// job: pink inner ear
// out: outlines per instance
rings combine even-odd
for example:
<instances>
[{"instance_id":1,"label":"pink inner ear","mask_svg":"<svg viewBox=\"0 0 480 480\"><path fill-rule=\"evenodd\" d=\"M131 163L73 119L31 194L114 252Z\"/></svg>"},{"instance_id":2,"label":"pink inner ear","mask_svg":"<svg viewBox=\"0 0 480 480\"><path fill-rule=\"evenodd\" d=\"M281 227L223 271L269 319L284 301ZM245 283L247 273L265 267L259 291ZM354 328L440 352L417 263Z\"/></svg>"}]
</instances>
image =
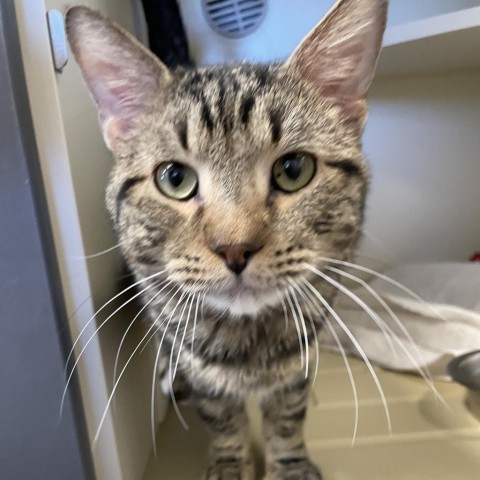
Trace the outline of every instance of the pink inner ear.
<instances>
[{"instance_id":1,"label":"pink inner ear","mask_svg":"<svg viewBox=\"0 0 480 480\"><path fill-rule=\"evenodd\" d=\"M116 140L128 138L134 129L139 118L151 110L158 87L158 78L147 70L143 73L132 64L119 64L100 58L90 58L83 63L85 73L92 93L99 109L99 118L107 145L112 148Z\"/></svg>"},{"instance_id":2,"label":"pink inner ear","mask_svg":"<svg viewBox=\"0 0 480 480\"><path fill-rule=\"evenodd\" d=\"M336 5L322 22L310 33L293 54L285 66L295 68L302 76L317 86L320 93L343 105L354 104L361 101L365 98L374 74L377 58L380 51L382 37L386 22L388 0L339 0ZM355 112L358 108L354 106L351 110Z\"/></svg>"},{"instance_id":3,"label":"pink inner ear","mask_svg":"<svg viewBox=\"0 0 480 480\"><path fill-rule=\"evenodd\" d=\"M345 117L351 121L359 124L362 130L366 121L368 113L368 108L366 100L358 100L347 103L343 106L343 110Z\"/></svg>"},{"instance_id":4,"label":"pink inner ear","mask_svg":"<svg viewBox=\"0 0 480 480\"><path fill-rule=\"evenodd\" d=\"M90 72L98 76L102 76L105 78L117 76L122 69L117 65L110 62L107 62L101 59L99 59L92 64L90 68Z\"/></svg>"},{"instance_id":5,"label":"pink inner ear","mask_svg":"<svg viewBox=\"0 0 480 480\"><path fill-rule=\"evenodd\" d=\"M135 100L140 100L141 95L135 96L135 91L133 86L127 84L125 85L120 85L115 87L111 87L110 90L112 97L116 103L120 110L128 108L134 106L138 106L140 111L145 109L141 108L139 102L135 102Z\"/></svg>"},{"instance_id":6,"label":"pink inner ear","mask_svg":"<svg viewBox=\"0 0 480 480\"><path fill-rule=\"evenodd\" d=\"M104 18L100 14L85 7L75 7L68 11L66 20L68 37L73 52L99 111L99 117L105 136L111 138L124 137L131 134L145 115L149 113L154 106L161 91L171 79L168 69L130 34L117 25Z\"/></svg>"},{"instance_id":7,"label":"pink inner ear","mask_svg":"<svg viewBox=\"0 0 480 480\"><path fill-rule=\"evenodd\" d=\"M126 77L124 69L114 64L101 60L97 60L90 65L88 69L88 75L90 78L95 98L100 109L105 116L113 115L122 117L127 113L125 109L132 106L131 100L134 98L134 85L129 83L129 79Z\"/></svg>"},{"instance_id":8,"label":"pink inner ear","mask_svg":"<svg viewBox=\"0 0 480 480\"><path fill-rule=\"evenodd\" d=\"M103 132L106 143L108 148L112 148L116 140L123 139L127 137L134 127L133 123L127 120L115 118L116 117L110 117L105 119L100 119L103 128Z\"/></svg>"},{"instance_id":9,"label":"pink inner ear","mask_svg":"<svg viewBox=\"0 0 480 480\"><path fill-rule=\"evenodd\" d=\"M325 95L340 98L356 100L364 98L372 77L375 63L374 56L368 43L364 45L360 43L354 43L351 45L346 44L337 46L338 51L334 53L327 52L323 52L323 56L331 55L330 59L319 60L316 69L318 71L312 74L316 76L322 91Z\"/></svg>"}]
</instances>

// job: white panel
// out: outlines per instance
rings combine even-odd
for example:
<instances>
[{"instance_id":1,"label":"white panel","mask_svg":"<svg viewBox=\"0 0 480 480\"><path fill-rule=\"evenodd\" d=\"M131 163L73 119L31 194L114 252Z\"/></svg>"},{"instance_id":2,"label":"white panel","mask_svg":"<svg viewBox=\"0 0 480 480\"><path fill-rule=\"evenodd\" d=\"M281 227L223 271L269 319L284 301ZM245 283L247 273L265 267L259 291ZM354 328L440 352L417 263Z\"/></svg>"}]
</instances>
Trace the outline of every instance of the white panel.
<instances>
[{"instance_id":1,"label":"white panel","mask_svg":"<svg viewBox=\"0 0 480 480\"><path fill-rule=\"evenodd\" d=\"M205 64L242 61L246 59L254 61L268 61L285 59L294 49L302 39L320 20L335 2L331 0L270 0L264 22L260 28L249 36L245 38L237 40L228 39L217 34L213 31L206 21L203 14L200 1L194 0L178 0L189 42L191 55L198 64Z\"/></svg>"},{"instance_id":2,"label":"white panel","mask_svg":"<svg viewBox=\"0 0 480 480\"><path fill-rule=\"evenodd\" d=\"M207 64L248 60L262 62L286 59L309 31L316 25L336 1L333 0L269 0L268 9L264 22L257 31L242 39L232 40L215 33L205 20L200 1L194 0L179 0L180 7L192 57L199 64ZM388 23L389 27L396 26L474 7L480 6L480 0L391 0ZM432 32L413 32L422 38ZM391 44L400 41L395 37L392 42L387 34L386 40ZM413 47L419 56L426 48L421 49ZM450 31L455 29L455 24L449 29L443 29ZM410 30L406 30L405 35L411 34ZM395 70L395 66L389 67L390 71ZM396 30L392 33L398 37ZM460 29L465 27L458 25Z\"/></svg>"},{"instance_id":3,"label":"white panel","mask_svg":"<svg viewBox=\"0 0 480 480\"><path fill-rule=\"evenodd\" d=\"M377 76L388 77L399 75L442 74L454 72L480 71L480 7L474 7L429 18L387 29L384 40L384 46L377 71Z\"/></svg>"},{"instance_id":4,"label":"white panel","mask_svg":"<svg viewBox=\"0 0 480 480\"><path fill-rule=\"evenodd\" d=\"M364 251L389 263L425 261L465 261L480 245L480 190L478 183L480 176L480 73L464 76L418 78L378 81L371 92L371 113L365 136L365 149L373 171L372 188L368 203L366 229L367 234Z\"/></svg>"},{"instance_id":5,"label":"white panel","mask_svg":"<svg viewBox=\"0 0 480 480\"><path fill-rule=\"evenodd\" d=\"M390 26L398 25L430 17L473 7L480 5L480 0L390 0L389 23Z\"/></svg>"},{"instance_id":6,"label":"white panel","mask_svg":"<svg viewBox=\"0 0 480 480\"><path fill-rule=\"evenodd\" d=\"M480 225L478 210L480 203L480 134L480 74L452 77L378 81L372 92L372 111L365 138L365 147L372 166L373 179L367 214L365 251L389 263L405 261L464 260L480 245ZM94 306L99 306L115 292L115 278L121 274L121 261L115 253L84 262L83 256L113 246L114 240L103 204L104 188L112 160L100 136L94 109L72 59L62 75L55 76L52 67L42 1L15 0L19 14L24 61L37 138L52 216L67 302L71 312L93 292L93 302L87 302L73 331L78 333L79 326L88 319ZM201 63L249 59L268 60L285 58L332 5L334 0L271 0L264 28L244 41L227 40L213 33L203 19L199 0L179 0L194 58ZM99 479L138 479L150 447L148 425L149 361L141 359L124 382L112 415L94 452ZM90 436L94 432L109 393L112 364L120 336L128 318L124 317L101 342L93 341L85 358L81 391L90 401L87 406ZM393 0L391 22L401 23L430 15L478 5L479 0ZM132 29L131 10L129 0L90 0L81 2L100 9ZM63 8L64 0L47 0L48 8Z\"/></svg>"},{"instance_id":7,"label":"white panel","mask_svg":"<svg viewBox=\"0 0 480 480\"><path fill-rule=\"evenodd\" d=\"M46 10L54 8L64 12L65 0L49 0L43 1L15 0L20 32L22 53L42 171L53 228L65 299L70 317L72 335L74 340L97 309L117 292L119 278L123 273L123 264L117 251L86 260L85 256L99 252L115 244L110 221L104 206L104 193L112 159L102 140L95 109L81 78L79 70L72 56L62 74L54 74L46 21ZM141 477L151 447L149 406L151 361L145 353L129 368L118 393L118 399L110 409L97 444L91 447L98 480L134 480ZM133 315L131 311L110 320L104 335L93 335L98 322L90 322L78 344L77 353L88 344L79 366L80 382L89 435L91 443L110 395L113 363L120 338ZM100 10L129 29L133 30L131 0L83 0L83 4ZM138 339L138 331L132 331L131 343Z\"/></svg>"},{"instance_id":8,"label":"white panel","mask_svg":"<svg viewBox=\"0 0 480 480\"><path fill-rule=\"evenodd\" d=\"M72 56L69 64L57 78L58 95L63 118L70 165L82 235L85 255L94 254L114 246L116 242L104 203L105 190L113 159L103 141L97 119L97 112L84 84L78 67ZM150 379L146 372L152 372L149 355L144 355L130 365L121 380L115 399L109 410L112 420L122 477L129 480L139 478L142 473L151 448L149 428L150 419L148 410ZM119 250L86 260L94 305L97 309L118 292L120 278L124 272ZM124 309L111 320L100 337L100 344L103 361L101 372L105 374L110 395L113 365L119 343L126 327L135 314L131 309ZM134 31L132 2L128 0L90 0L81 2L100 11L130 31ZM46 0L47 8L64 9L64 0ZM107 402L97 400L94 408L103 415ZM98 413L92 426L95 432L99 424ZM100 438L107 442L111 440L104 431ZM78 314L79 320L85 317L85 311L80 309ZM120 299L123 304L132 294L126 294ZM108 316L99 315L97 325ZM139 336L133 330L129 337ZM86 375L94 376L95 372L91 370ZM127 341L126 350L132 349ZM80 258L76 262L85 262Z\"/></svg>"}]
</instances>

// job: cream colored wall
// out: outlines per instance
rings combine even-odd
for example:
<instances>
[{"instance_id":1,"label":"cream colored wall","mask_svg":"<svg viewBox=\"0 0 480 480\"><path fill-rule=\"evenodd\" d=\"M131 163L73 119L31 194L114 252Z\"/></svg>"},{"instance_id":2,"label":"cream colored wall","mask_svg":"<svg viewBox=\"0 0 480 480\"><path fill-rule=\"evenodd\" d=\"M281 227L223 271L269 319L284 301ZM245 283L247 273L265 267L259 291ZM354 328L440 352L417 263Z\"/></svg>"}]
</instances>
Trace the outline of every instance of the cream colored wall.
<instances>
[{"instance_id":1,"label":"cream colored wall","mask_svg":"<svg viewBox=\"0 0 480 480\"><path fill-rule=\"evenodd\" d=\"M99 307L118 291L118 278L124 272L118 251L86 260L85 255L97 253L115 244L110 222L104 207L104 189L112 161L99 132L96 112L81 79L79 70L72 58L61 74L54 73L45 15L46 10L55 8L63 12L67 3L63 0L32 1L28 0L15 0L23 58L36 137L55 240L55 246L60 265L62 282L69 314L71 331L74 339ZM102 480L134 480L141 477L151 446L150 435L149 398L150 376L149 355L140 356L140 363L133 364L120 386L119 397L108 413L98 442L92 449L97 479ZM113 318L105 335L93 337L80 362L78 372L90 439L91 443L110 395L113 362L122 333L133 315L131 311ZM81 2L102 11L132 30L133 26L131 0L90 0ZM86 345L96 326L92 321L78 344L77 353ZM138 340L138 332L133 331L132 341Z\"/></svg>"},{"instance_id":2,"label":"cream colored wall","mask_svg":"<svg viewBox=\"0 0 480 480\"><path fill-rule=\"evenodd\" d=\"M371 93L371 112L365 136L365 150L371 164L373 177L367 211L365 251L390 263L422 261L465 261L480 244L480 73L439 77L405 78L376 81Z\"/></svg>"},{"instance_id":3,"label":"cream colored wall","mask_svg":"<svg viewBox=\"0 0 480 480\"><path fill-rule=\"evenodd\" d=\"M105 146L98 127L97 113L82 80L80 71L71 55L68 64L61 74L56 75L57 92L64 126L69 159L84 247L86 255L93 254L109 248L116 244L104 204L104 194L108 173L112 164L112 156ZM91 286L97 303L111 295L115 288L115 282L112 282L112 275L116 278L122 275L122 265L117 251L87 261ZM100 10L117 20L131 30L132 26L131 4L129 0L88 0L81 3ZM45 0L46 9L56 9L64 11L65 0Z\"/></svg>"},{"instance_id":4,"label":"cream colored wall","mask_svg":"<svg viewBox=\"0 0 480 480\"><path fill-rule=\"evenodd\" d=\"M422 19L432 16L448 13L463 9L479 6L480 0L390 0L389 25L397 25Z\"/></svg>"},{"instance_id":5,"label":"cream colored wall","mask_svg":"<svg viewBox=\"0 0 480 480\"><path fill-rule=\"evenodd\" d=\"M480 204L480 158L480 73L459 76L377 81L372 92L372 111L365 138L365 147L372 166L373 178L367 213L367 238L365 250L387 262L423 260L464 260L480 243L480 224L476 210ZM111 160L99 133L95 111L81 80L78 69L72 60L62 74L55 74L52 66L45 17L46 8L64 9L65 1L57 0L35 1L15 0L19 21L22 49L36 134L67 304L70 314L93 292L93 300L84 304L71 326L74 337L96 309L116 291L115 277L121 274L121 262L116 252L86 261L81 258L114 245L110 224L103 206L104 187ZM142 355L141 364L133 365L123 383L112 416L108 416L99 442L93 451L98 479L134 479L139 477L150 448L148 400L150 384L148 360ZM85 402L90 438L94 435L111 387L111 369L119 339L129 317L122 317L101 341L93 339L81 364L81 387ZM90 0L83 3L100 9L129 28L133 27L129 0Z\"/></svg>"}]
</instances>

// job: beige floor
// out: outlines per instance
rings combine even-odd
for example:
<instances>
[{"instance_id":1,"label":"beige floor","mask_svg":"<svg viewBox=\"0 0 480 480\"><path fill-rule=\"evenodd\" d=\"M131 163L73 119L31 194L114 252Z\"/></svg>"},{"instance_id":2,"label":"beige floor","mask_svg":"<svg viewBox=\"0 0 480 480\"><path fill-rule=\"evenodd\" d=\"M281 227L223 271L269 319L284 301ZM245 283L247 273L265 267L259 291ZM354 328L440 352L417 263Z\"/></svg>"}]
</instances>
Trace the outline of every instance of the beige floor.
<instances>
[{"instance_id":1,"label":"beige floor","mask_svg":"<svg viewBox=\"0 0 480 480\"><path fill-rule=\"evenodd\" d=\"M461 386L439 382L437 386L449 408L437 402L424 382L414 376L391 373L376 369L387 399L392 423L392 435L388 431L385 414L379 395L366 367L358 360L351 360L359 398L359 414L358 435L352 448L355 413L352 391L342 359L334 355L322 354L321 363L306 424L306 439L313 457L321 467L326 480L480 480L480 399L477 405ZM187 408L183 410L190 429L186 432L171 410L158 436L158 456L150 460L144 480L198 480L205 465L208 440L203 429L194 412ZM253 441L258 452L260 425L258 414L252 411Z\"/></svg>"}]
</instances>

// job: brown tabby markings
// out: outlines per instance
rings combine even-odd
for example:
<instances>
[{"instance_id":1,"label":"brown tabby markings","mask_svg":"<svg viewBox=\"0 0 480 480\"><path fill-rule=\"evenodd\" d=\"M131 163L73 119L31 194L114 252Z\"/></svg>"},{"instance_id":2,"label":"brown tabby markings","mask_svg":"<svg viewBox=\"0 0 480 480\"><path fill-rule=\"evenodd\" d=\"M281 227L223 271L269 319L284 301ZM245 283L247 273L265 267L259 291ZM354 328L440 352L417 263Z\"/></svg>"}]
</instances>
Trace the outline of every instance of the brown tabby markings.
<instances>
[{"instance_id":1,"label":"brown tabby markings","mask_svg":"<svg viewBox=\"0 0 480 480\"><path fill-rule=\"evenodd\" d=\"M267 480L320 480L319 470L309 460L302 433L309 388L301 358L315 359L314 339L324 320L310 314L316 303L306 286L308 282L330 303L335 290L306 268L305 263L323 268L317 257L348 259L358 241L369 175L361 150L361 135L366 117L365 97L372 79L386 20L387 0L340 0L284 65L265 66L248 64L171 71L122 29L86 7L73 7L66 15L69 41L98 109L104 137L116 160L107 190L107 203L127 262L139 280L165 269L164 274L145 283L153 286L144 295L152 325L164 342L159 360L161 372L169 378L178 358L177 378L197 402L198 412L212 434L211 455L206 480L251 479L255 478L247 440L247 420L243 403L250 394L259 398L264 417ZM275 187L271 169L278 158L291 153L307 153L315 158L315 173L311 181L299 190L288 194ZM199 183L194 197L181 202L161 194L154 181L157 166L174 160L195 170ZM235 271L226 258L245 254L245 269ZM201 307L202 313L193 325L189 314ZM172 286L159 295L158 279Z\"/></svg>"}]
</instances>

